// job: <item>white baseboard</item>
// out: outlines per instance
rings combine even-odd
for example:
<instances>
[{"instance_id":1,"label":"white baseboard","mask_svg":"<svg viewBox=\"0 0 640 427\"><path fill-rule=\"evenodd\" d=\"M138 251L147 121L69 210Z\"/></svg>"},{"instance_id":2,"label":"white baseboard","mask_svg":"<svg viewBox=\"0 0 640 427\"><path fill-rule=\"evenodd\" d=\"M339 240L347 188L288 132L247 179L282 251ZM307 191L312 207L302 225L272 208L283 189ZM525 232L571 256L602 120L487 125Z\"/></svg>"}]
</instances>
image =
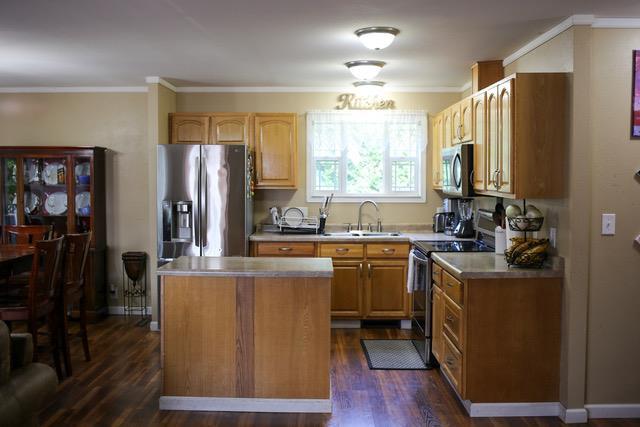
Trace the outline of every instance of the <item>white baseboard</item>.
<instances>
[{"instance_id":1,"label":"white baseboard","mask_svg":"<svg viewBox=\"0 0 640 427\"><path fill-rule=\"evenodd\" d=\"M124 306L110 306L109 305L108 310L109 315L123 315L127 314L136 315L140 315L141 313L137 311L136 311L129 313L125 313L125 311ZM152 307L148 305L147 310L147 315L151 315L152 313Z\"/></svg>"},{"instance_id":2,"label":"white baseboard","mask_svg":"<svg viewBox=\"0 0 640 427\"><path fill-rule=\"evenodd\" d=\"M362 321L358 320L336 319L338 320L331 320L331 328L334 329L338 329L342 328L349 329L357 329L361 327L361 322Z\"/></svg>"},{"instance_id":3,"label":"white baseboard","mask_svg":"<svg viewBox=\"0 0 640 427\"><path fill-rule=\"evenodd\" d=\"M474 403L467 400L462 402L471 417L519 417L542 416L560 416L562 405L558 402L541 402L519 403Z\"/></svg>"},{"instance_id":4,"label":"white baseboard","mask_svg":"<svg viewBox=\"0 0 640 427\"><path fill-rule=\"evenodd\" d=\"M234 398L200 397L161 396L159 400L159 410L209 411L252 412L300 413L331 413L332 406L331 399L277 399L255 398Z\"/></svg>"},{"instance_id":5,"label":"white baseboard","mask_svg":"<svg viewBox=\"0 0 640 427\"><path fill-rule=\"evenodd\" d=\"M154 332L159 332L160 330L159 326L158 321L151 321L149 325L150 330Z\"/></svg>"},{"instance_id":6,"label":"white baseboard","mask_svg":"<svg viewBox=\"0 0 640 427\"><path fill-rule=\"evenodd\" d=\"M587 410L583 408L573 409L566 409L561 404L561 411L559 417L565 424L586 423L588 420L588 415Z\"/></svg>"},{"instance_id":7,"label":"white baseboard","mask_svg":"<svg viewBox=\"0 0 640 427\"><path fill-rule=\"evenodd\" d=\"M640 418L640 403L636 404L586 404L585 407L588 414L589 418Z\"/></svg>"}]
</instances>

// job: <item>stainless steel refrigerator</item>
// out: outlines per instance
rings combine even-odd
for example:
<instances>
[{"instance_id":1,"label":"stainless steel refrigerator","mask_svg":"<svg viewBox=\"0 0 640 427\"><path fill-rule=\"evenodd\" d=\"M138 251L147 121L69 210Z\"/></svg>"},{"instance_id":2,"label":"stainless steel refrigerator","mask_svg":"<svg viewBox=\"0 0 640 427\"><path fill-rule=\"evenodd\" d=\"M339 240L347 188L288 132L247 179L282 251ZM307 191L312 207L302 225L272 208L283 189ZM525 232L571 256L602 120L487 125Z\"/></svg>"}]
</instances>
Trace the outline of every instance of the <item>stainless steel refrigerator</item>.
<instances>
[{"instance_id":1,"label":"stainless steel refrigerator","mask_svg":"<svg viewBox=\"0 0 640 427\"><path fill-rule=\"evenodd\" d=\"M157 161L158 230L157 228L159 262L183 256L248 256L248 237L252 231L252 199L250 186L251 160L244 145L159 145Z\"/></svg>"}]
</instances>

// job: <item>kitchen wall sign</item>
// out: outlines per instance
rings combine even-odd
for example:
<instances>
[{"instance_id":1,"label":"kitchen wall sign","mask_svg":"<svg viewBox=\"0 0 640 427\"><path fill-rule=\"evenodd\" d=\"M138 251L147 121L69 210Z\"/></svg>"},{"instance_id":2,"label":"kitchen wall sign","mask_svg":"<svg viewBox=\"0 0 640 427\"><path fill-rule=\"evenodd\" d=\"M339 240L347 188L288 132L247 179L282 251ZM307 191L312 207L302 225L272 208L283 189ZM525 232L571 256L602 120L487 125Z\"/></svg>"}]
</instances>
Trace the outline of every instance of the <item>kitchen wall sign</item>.
<instances>
[{"instance_id":1,"label":"kitchen wall sign","mask_svg":"<svg viewBox=\"0 0 640 427\"><path fill-rule=\"evenodd\" d=\"M351 93L343 93L338 96L336 110L376 110L395 109L395 102L389 99L385 99L378 96L361 96Z\"/></svg>"},{"instance_id":2,"label":"kitchen wall sign","mask_svg":"<svg viewBox=\"0 0 640 427\"><path fill-rule=\"evenodd\" d=\"M632 106L631 129L631 138L640 138L640 50L633 50L633 69L632 92Z\"/></svg>"}]
</instances>

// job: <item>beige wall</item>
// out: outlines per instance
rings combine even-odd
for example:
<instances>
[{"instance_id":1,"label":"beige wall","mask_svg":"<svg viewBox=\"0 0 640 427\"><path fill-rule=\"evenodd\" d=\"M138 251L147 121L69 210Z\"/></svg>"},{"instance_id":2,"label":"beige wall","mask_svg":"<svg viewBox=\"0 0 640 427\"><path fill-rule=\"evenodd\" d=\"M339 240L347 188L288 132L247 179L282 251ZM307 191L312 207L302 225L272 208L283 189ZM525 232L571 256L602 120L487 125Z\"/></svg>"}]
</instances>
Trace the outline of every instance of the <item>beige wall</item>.
<instances>
[{"instance_id":1,"label":"beige wall","mask_svg":"<svg viewBox=\"0 0 640 427\"><path fill-rule=\"evenodd\" d=\"M630 139L630 104L632 73L632 50L640 47L640 30L594 29L592 33L591 90L591 125L593 152L591 179L593 192L590 230L591 242L587 370L587 403L640 403L640 247L632 241L640 232L640 181L633 176L640 167L640 140ZM601 213L616 213L616 236L600 236Z\"/></svg>"},{"instance_id":2,"label":"beige wall","mask_svg":"<svg viewBox=\"0 0 640 427\"><path fill-rule=\"evenodd\" d=\"M306 202L306 121L305 113L310 110L334 109L338 93L179 93L177 97L177 111L184 112L228 111L235 112L298 112L299 171L300 170L298 190L257 190L255 200L255 223L262 222L267 220L267 209L271 206L308 206L311 212L316 212L319 204ZM426 203L380 204L384 223L389 224L430 224L436 207L441 205L441 199L435 191L428 190ZM434 114L460 99L460 93L396 93L388 96L395 101L397 109L418 109ZM349 222L356 223L358 203L334 203L328 223L337 224ZM430 146L426 152L427 166L428 188L431 188ZM366 221L375 222L375 218L367 217Z\"/></svg>"},{"instance_id":3,"label":"beige wall","mask_svg":"<svg viewBox=\"0 0 640 427\"><path fill-rule=\"evenodd\" d=\"M146 93L56 93L52 94L0 94L0 140L3 145L33 145L100 146L108 148L106 177L107 183L107 236L108 250L107 259L108 283L117 285L120 292L122 279L120 254L124 251L146 250L148 214L146 203L146 195L149 187L147 166L146 125ZM108 303L118 305L118 299L113 299Z\"/></svg>"}]
</instances>

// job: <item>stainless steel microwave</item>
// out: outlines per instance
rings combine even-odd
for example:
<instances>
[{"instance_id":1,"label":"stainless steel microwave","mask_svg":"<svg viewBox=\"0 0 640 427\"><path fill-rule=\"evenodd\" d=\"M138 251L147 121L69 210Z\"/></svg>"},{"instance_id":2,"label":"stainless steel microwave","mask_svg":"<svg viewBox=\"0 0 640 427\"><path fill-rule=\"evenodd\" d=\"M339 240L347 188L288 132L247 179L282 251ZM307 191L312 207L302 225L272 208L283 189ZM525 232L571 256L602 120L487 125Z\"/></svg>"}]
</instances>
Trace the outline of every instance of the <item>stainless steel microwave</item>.
<instances>
[{"instance_id":1,"label":"stainless steel microwave","mask_svg":"<svg viewBox=\"0 0 640 427\"><path fill-rule=\"evenodd\" d=\"M442 150L442 178L443 176L442 189L443 193L447 195L461 197L468 197L474 195L472 178L473 172L473 144L462 144L454 147L448 148Z\"/></svg>"}]
</instances>

